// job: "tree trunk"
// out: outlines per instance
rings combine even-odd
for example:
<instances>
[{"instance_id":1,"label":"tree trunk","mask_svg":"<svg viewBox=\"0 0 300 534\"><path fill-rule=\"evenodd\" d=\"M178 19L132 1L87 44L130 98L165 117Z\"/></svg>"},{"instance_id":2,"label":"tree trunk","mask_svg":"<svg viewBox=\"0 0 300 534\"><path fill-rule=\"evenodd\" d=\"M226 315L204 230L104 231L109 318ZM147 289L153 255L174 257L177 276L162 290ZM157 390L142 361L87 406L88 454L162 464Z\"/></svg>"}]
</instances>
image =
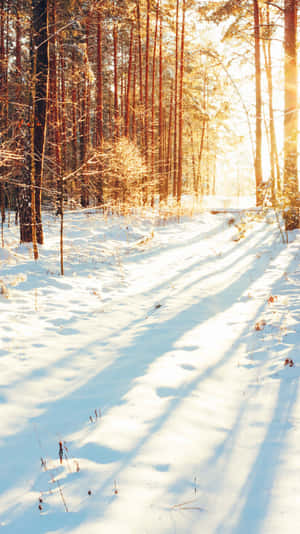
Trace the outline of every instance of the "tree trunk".
<instances>
[{"instance_id":1,"label":"tree trunk","mask_svg":"<svg viewBox=\"0 0 300 534\"><path fill-rule=\"evenodd\" d=\"M60 60L60 81L61 89L60 94L61 94L60 117L62 137L62 170L64 174L68 167L67 162L67 139L66 116L66 94L65 71L66 66L65 63L65 59L63 41L60 35L59 38Z\"/></svg>"},{"instance_id":2,"label":"tree trunk","mask_svg":"<svg viewBox=\"0 0 300 534\"><path fill-rule=\"evenodd\" d=\"M136 101L137 97L136 96L137 74L137 65L138 57L137 44L135 40L134 43L134 56L135 60L134 61L133 71L132 102L132 137L133 141L136 141L137 131L137 118Z\"/></svg>"},{"instance_id":3,"label":"tree trunk","mask_svg":"<svg viewBox=\"0 0 300 534\"><path fill-rule=\"evenodd\" d=\"M118 25L114 24L113 31L113 47L114 69L114 140L117 140L119 137L119 108L118 87L118 54L117 56L118 48L118 39L117 26Z\"/></svg>"},{"instance_id":4,"label":"tree trunk","mask_svg":"<svg viewBox=\"0 0 300 534\"><path fill-rule=\"evenodd\" d=\"M37 51L34 46L33 54L32 83L31 106L31 117L30 121L31 139L31 188L30 187L31 195L31 235L33 246L34 259L37 260L38 258L37 235L36 214L36 183L38 164L37 157L40 155L36 153L36 126L38 125L37 120L37 104L38 104L36 96L37 86ZM35 17L35 9L33 13Z\"/></svg>"},{"instance_id":5,"label":"tree trunk","mask_svg":"<svg viewBox=\"0 0 300 534\"><path fill-rule=\"evenodd\" d=\"M5 42L5 13L4 9L5 5L4 0L1 0L0 7L1 11L0 16L0 124L2 141L3 139L4 141L7 134L7 111L6 113L7 105L7 60ZM1 220L2 236L3 234L3 225L5 221L5 189L4 184L0 182L0 200ZM3 241L2 237L2 246L4 246Z\"/></svg>"},{"instance_id":6,"label":"tree trunk","mask_svg":"<svg viewBox=\"0 0 300 534\"><path fill-rule=\"evenodd\" d=\"M84 67L84 82L83 91L82 114L82 134L81 138L82 148L82 163L84 163L84 169L83 178L81 186L81 203L82 207L88 207L89 203L89 182L88 161L90 145L90 93L89 68L89 35L90 27L89 18L90 14L89 13L86 20L85 37L85 44Z\"/></svg>"},{"instance_id":7,"label":"tree trunk","mask_svg":"<svg viewBox=\"0 0 300 534\"><path fill-rule=\"evenodd\" d=\"M145 62L145 99L144 103L145 109L144 117L145 121L145 133L144 137L145 145L144 150L145 148L145 157L147 170L148 172L149 154L148 149L149 141L148 143L149 133L148 129L149 127L148 123L149 113L149 108L148 110L149 102L149 49L150 27L150 0L147 0L147 11L146 34L146 39ZM145 190L145 197L147 197L147 194ZM147 190L147 183L146 188Z\"/></svg>"},{"instance_id":8,"label":"tree trunk","mask_svg":"<svg viewBox=\"0 0 300 534\"><path fill-rule=\"evenodd\" d=\"M174 89L172 81L171 84L171 89L170 100L168 116L168 127L167 136L166 159L166 167L165 188L165 192L164 194L167 201L169 193L169 183L171 183L172 175L172 127L173 119Z\"/></svg>"},{"instance_id":9,"label":"tree trunk","mask_svg":"<svg viewBox=\"0 0 300 534\"><path fill-rule=\"evenodd\" d=\"M276 200L276 190L281 191L281 184L280 171L279 160L276 137L275 126L273 103L273 87L272 64L271 42L271 38L269 38L265 47L266 53L265 52L266 60L266 72L268 88L269 100L269 109L270 131L271 162L272 182L273 187L272 196L273 204ZM271 26L270 25L270 14L269 1L267 7L267 27Z\"/></svg>"},{"instance_id":10,"label":"tree trunk","mask_svg":"<svg viewBox=\"0 0 300 534\"><path fill-rule=\"evenodd\" d=\"M297 175L298 171L297 167L298 133L297 90L297 0L285 0L284 9L284 46L285 58L284 62L285 84L284 88L285 98L284 129L284 190L286 194L288 202L291 206L290 210L286 215L286 229L291 230L298 227L299 220L298 214L293 207L298 190L298 179Z\"/></svg>"},{"instance_id":11,"label":"tree trunk","mask_svg":"<svg viewBox=\"0 0 300 534\"><path fill-rule=\"evenodd\" d=\"M259 206L263 204L262 187L262 107L261 84L261 65L260 42L260 22L258 0L253 0L254 16L254 27L255 49L255 71L256 93L256 144L255 167L256 197L256 205Z\"/></svg>"},{"instance_id":12,"label":"tree trunk","mask_svg":"<svg viewBox=\"0 0 300 534\"><path fill-rule=\"evenodd\" d=\"M158 32L159 12L159 0L158 0L156 4L156 9L155 28L153 48L152 67L152 78L151 113L151 179L153 195L152 196L152 205L154 205L154 198L156 191L155 161L155 92L156 70L156 61L157 39Z\"/></svg>"},{"instance_id":13,"label":"tree trunk","mask_svg":"<svg viewBox=\"0 0 300 534\"><path fill-rule=\"evenodd\" d=\"M56 4L57 0L52 0L52 34L51 38L52 48L52 73L53 78L52 83L52 92L51 96L52 110L52 119L53 121L52 126L53 130L54 152L55 160L54 169L55 179L54 177L55 196L59 196L59 187L60 177L62 173L61 170L61 128L59 120L58 99L58 82L57 55L57 46L56 23ZM58 197L58 212L59 210L60 201Z\"/></svg>"},{"instance_id":14,"label":"tree trunk","mask_svg":"<svg viewBox=\"0 0 300 534\"><path fill-rule=\"evenodd\" d=\"M131 86L133 55L133 50L134 28L134 24L132 20L131 26L130 39L129 58L128 62L127 85L126 95L125 112L125 137L129 137L130 115L130 96Z\"/></svg>"},{"instance_id":15,"label":"tree trunk","mask_svg":"<svg viewBox=\"0 0 300 534\"><path fill-rule=\"evenodd\" d=\"M32 72L31 113L30 122L30 148L28 147L31 157L28 159L30 168L30 194L29 189L23 189L22 200L22 209L23 213L20 217L20 233L21 241L26 242L33 242L35 260L38 256L36 242L43 244L43 235L41 205L41 200L45 128L46 118L46 101L48 66L47 39L47 13L48 7L47 0L32 0L32 15L33 19L32 28L33 32L31 46Z\"/></svg>"},{"instance_id":16,"label":"tree trunk","mask_svg":"<svg viewBox=\"0 0 300 534\"><path fill-rule=\"evenodd\" d=\"M73 171L76 171L77 167L77 93L76 89L75 70L75 51L73 47L72 54L72 90L71 88L72 99L72 154L73 162L72 167Z\"/></svg>"},{"instance_id":17,"label":"tree trunk","mask_svg":"<svg viewBox=\"0 0 300 534\"><path fill-rule=\"evenodd\" d=\"M34 142L35 177L36 228L37 242L42 245L44 241L43 235L42 218L42 194L43 172L43 165L45 138L46 122L46 107L47 87L48 65L47 18L48 5L47 0L34 0L34 28L35 34L36 72L35 97L36 98L35 109Z\"/></svg>"},{"instance_id":18,"label":"tree trunk","mask_svg":"<svg viewBox=\"0 0 300 534\"><path fill-rule=\"evenodd\" d=\"M185 20L186 0L183 0L182 5L182 22L181 39L180 62L180 68L179 91L179 107L178 142L178 173L177 198L177 202L180 203L182 194L182 177L183 155L183 87L184 65L184 55L185 33Z\"/></svg>"},{"instance_id":19,"label":"tree trunk","mask_svg":"<svg viewBox=\"0 0 300 534\"><path fill-rule=\"evenodd\" d=\"M178 108L178 51L179 45L178 47L179 33L179 0L176 0L176 16L175 39L175 74L174 97L174 131L173 154L173 197L175 198L177 195L177 162L178 164L177 157L177 132L178 116L177 112Z\"/></svg>"},{"instance_id":20,"label":"tree trunk","mask_svg":"<svg viewBox=\"0 0 300 534\"><path fill-rule=\"evenodd\" d=\"M101 4L98 9L97 16L97 80L96 113L96 147L102 151L103 145L104 136L103 131L103 85L102 62L102 19ZM99 177L97 187L97 200L99 204L103 204L103 191L102 170L100 164L99 173Z\"/></svg>"},{"instance_id":21,"label":"tree trunk","mask_svg":"<svg viewBox=\"0 0 300 534\"><path fill-rule=\"evenodd\" d=\"M141 107L143 103L143 77L142 73L143 69L142 52L141 33L140 13L140 9L139 0L136 0L137 18L137 31L138 45L139 67L139 75L140 103Z\"/></svg>"},{"instance_id":22,"label":"tree trunk","mask_svg":"<svg viewBox=\"0 0 300 534\"><path fill-rule=\"evenodd\" d=\"M158 123L159 127L158 132L158 141L159 145L158 156L159 161L158 164L159 186L160 201L166 201L166 190L164 180L164 176L163 169L164 171L163 160L163 61L162 42L163 38L162 25L162 15L160 15L159 46L159 118Z\"/></svg>"},{"instance_id":23,"label":"tree trunk","mask_svg":"<svg viewBox=\"0 0 300 534\"><path fill-rule=\"evenodd\" d=\"M284 182L285 190L292 196L297 190L297 128L298 124L297 115L297 58L296 39L297 13L296 0L285 0L285 28L284 38L285 60L284 66L285 76L285 104L284 127Z\"/></svg>"}]
</instances>

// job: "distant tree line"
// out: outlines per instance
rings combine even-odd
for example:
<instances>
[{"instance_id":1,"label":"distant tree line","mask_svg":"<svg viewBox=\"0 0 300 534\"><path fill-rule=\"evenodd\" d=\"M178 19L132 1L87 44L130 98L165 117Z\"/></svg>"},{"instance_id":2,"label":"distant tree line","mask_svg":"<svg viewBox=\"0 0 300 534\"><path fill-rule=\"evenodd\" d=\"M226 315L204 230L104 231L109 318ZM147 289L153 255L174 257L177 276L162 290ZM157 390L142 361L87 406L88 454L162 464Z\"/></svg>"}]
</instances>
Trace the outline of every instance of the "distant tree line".
<instances>
[{"instance_id":1,"label":"distant tree line","mask_svg":"<svg viewBox=\"0 0 300 534\"><path fill-rule=\"evenodd\" d=\"M275 2L238 0L197 2L192 0L5 0L0 0L0 199L2 227L7 207L15 209L22 242L33 242L37 258L37 244L43 244L42 206L49 205L60 215L62 235L64 206L97 206L152 205L170 200L180 205L183 192L188 192L198 198L215 192L216 158L239 142L240 135L231 124L231 103L242 97L230 74L230 58L221 55L213 43L202 42L201 33L211 23L228 22L225 38L240 47L249 62L254 60L253 92L256 104L256 138L253 151L257 205L263 204L262 139L262 76L266 76L268 93L267 135L269 144L272 203L284 190L291 205L298 191L297 164L297 77L296 57L297 1L293 0ZM279 17L284 21L284 68L285 84L284 157L281 163L277 146L273 104L273 80L272 39L276 34ZM250 131L253 123L249 109L243 104Z\"/></svg>"}]
</instances>

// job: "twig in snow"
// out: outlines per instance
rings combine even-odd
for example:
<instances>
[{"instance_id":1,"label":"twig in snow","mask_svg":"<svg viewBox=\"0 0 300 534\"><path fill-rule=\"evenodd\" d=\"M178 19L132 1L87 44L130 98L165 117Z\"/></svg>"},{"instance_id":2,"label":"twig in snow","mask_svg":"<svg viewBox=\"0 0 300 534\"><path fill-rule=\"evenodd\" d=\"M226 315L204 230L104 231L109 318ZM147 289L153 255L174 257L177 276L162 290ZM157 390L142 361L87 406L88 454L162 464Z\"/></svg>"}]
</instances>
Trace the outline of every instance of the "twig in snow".
<instances>
[{"instance_id":1,"label":"twig in snow","mask_svg":"<svg viewBox=\"0 0 300 534\"><path fill-rule=\"evenodd\" d=\"M205 511L205 509L199 506L187 506L190 505L196 501L196 499L194 499L189 501L188 501L171 506L171 510L192 510Z\"/></svg>"},{"instance_id":2,"label":"twig in snow","mask_svg":"<svg viewBox=\"0 0 300 534\"><path fill-rule=\"evenodd\" d=\"M162 307L162 304L158 303L159 304L156 304L152 310L147 314L146 318L147 318L153 314L154 312Z\"/></svg>"}]
</instances>

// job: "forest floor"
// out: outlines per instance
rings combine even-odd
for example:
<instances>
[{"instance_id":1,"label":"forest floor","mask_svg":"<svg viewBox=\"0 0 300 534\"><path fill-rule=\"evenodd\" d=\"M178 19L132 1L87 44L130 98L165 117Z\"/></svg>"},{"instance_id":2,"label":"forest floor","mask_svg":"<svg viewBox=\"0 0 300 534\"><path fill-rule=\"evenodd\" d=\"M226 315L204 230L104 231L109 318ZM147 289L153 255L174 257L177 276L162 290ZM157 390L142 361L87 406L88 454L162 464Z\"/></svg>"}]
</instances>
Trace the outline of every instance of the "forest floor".
<instances>
[{"instance_id":1,"label":"forest floor","mask_svg":"<svg viewBox=\"0 0 300 534\"><path fill-rule=\"evenodd\" d=\"M0 287L0 533L29 534L295 534L300 532L300 477L298 471L300 455L300 232L291 232L288 246L282 243L276 220L247 216L238 229L239 214L203 212L191 218L163 223L153 214L123 218L105 217L93 210L65 214L65 277L59 275L59 220L45 214L45 244L40 250L40 259L35 263L30 246L18 246L18 228L5 222L4 248L0 249L1 280Z\"/></svg>"}]
</instances>

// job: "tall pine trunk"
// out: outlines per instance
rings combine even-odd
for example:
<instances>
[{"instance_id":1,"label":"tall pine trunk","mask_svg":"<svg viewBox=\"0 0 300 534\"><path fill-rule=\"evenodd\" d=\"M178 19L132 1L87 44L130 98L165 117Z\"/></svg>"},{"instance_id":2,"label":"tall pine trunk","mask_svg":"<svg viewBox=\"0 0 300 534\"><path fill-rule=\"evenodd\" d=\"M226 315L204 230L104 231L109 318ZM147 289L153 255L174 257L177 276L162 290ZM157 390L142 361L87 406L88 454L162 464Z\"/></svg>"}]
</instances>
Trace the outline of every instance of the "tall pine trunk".
<instances>
[{"instance_id":1,"label":"tall pine trunk","mask_svg":"<svg viewBox=\"0 0 300 534\"><path fill-rule=\"evenodd\" d=\"M7 133L7 83L7 67L8 59L6 54L5 39L5 23L6 19L4 10L5 4L4 0L1 0L0 7L1 10L0 15L0 124L2 140L5 140ZM2 245L4 247L3 236L3 227L5 220L5 191L4 184L0 182L0 199L1 221Z\"/></svg>"},{"instance_id":2,"label":"tall pine trunk","mask_svg":"<svg viewBox=\"0 0 300 534\"><path fill-rule=\"evenodd\" d=\"M284 124L284 189L289 203L293 207L298 190L298 179L297 175L298 171L297 164L298 152L298 112L297 108L298 104L297 77L297 0L285 0L284 9L284 45L285 59L284 63L285 83L284 87L285 101ZM292 208L286 217L286 229L290 230L298 227L298 215Z\"/></svg>"},{"instance_id":3,"label":"tall pine trunk","mask_svg":"<svg viewBox=\"0 0 300 534\"><path fill-rule=\"evenodd\" d=\"M178 111L178 66L179 34L179 0L176 0L176 15L175 38L175 74L174 97L174 130L173 153L173 197L176 198L177 194L177 187L178 183L177 178L177 166L178 162L177 157L177 149L178 145L177 140Z\"/></svg>"},{"instance_id":4,"label":"tall pine trunk","mask_svg":"<svg viewBox=\"0 0 300 534\"><path fill-rule=\"evenodd\" d=\"M72 150L72 167L73 171L76 171L78 163L77 148L77 117L78 113L77 112L77 93L76 89L75 68L75 51L73 46L72 55L72 77L71 88L72 110L72 144L71 142Z\"/></svg>"},{"instance_id":5,"label":"tall pine trunk","mask_svg":"<svg viewBox=\"0 0 300 534\"><path fill-rule=\"evenodd\" d=\"M297 113L297 57L296 40L297 18L297 4L296 0L285 0L285 28L284 39L285 61L284 65L285 77L285 103L284 126L284 183L285 189L289 194L293 195L297 189L297 130L298 126Z\"/></svg>"},{"instance_id":6,"label":"tall pine trunk","mask_svg":"<svg viewBox=\"0 0 300 534\"><path fill-rule=\"evenodd\" d=\"M60 84L61 88L60 92L61 96L60 115L61 128L62 138L62 171L65 172L68 167L67 162L67 138L66 115L66 90L65 69L66 65L65 64L65 58L63 41L60 35L59 40L60 62Z\"/></svg>"},{"instance_id":7,"label":"tall pine trunk","mask_svg":"<svg viewBox=\"0 0 300 534\"><path fill-rule=\"evenodd\" d=\"M152 79L151 102L151 182L153 194L151 203L154 205L154 199L156 191L155 160L155 92L156 70L156 61L157 39L158 32L159 12L159 0L158 0L156 4L156 9L155 28L153 48L152 67Z\"/></svg>"},{"instance_id":8,"label":"tall pine trunk","mask_svg":"<svg viewBox=\"0 0 300 534\"><path fill-rule=\"evenodd\" d=\"M30 181L30 195L28 187L22 188L22 201L20 219L20 237L23 242L33 242L35 260L38 256L37 246L36 243L43 244L42 211L41 203L42 197L42 187L43 161L45 137L46 111L47 82L48 70L47 35L47 21L48 5L47 0L32 0L32 25L31 48L32 82L31 80L31 112L29 121L30 129L30 144L28 147L28 156L27 160L29 169L25 169L24 176L25 183Z\"/></svg>"},{"instance_id":9,"label":"tall pine trunk","mask_svg":"<svg viewBox=\"0 0 300 534\"><path fill-rule=\"evenodd\" d=\"M275 205L276 201L276 191L281 189L279 160L277 146L274 115L273 102L273 79L272 72L271 33L270 33L267 40L264 40L263 47L265 62L266 77L267 81L268 97L269 119L270 150L270 160L271 182L271 190L272 204ZM268 29L270 26L270 1L267 5L266 24Z\"/></svg>"},{"instance_id":10,"label":"tall pine trunk","mask_svg":"<svg viewBox=\"0 0 300 534\"><path fill-rule=\"evenodd\" d=\"M82 102L81 143L81 158L84 165L84 172L81 187L81 203L82 207L87 207L89 204L89 182L88 161L90 146L90 92L89 69L89 42L90 24L89 20L90 14L89 12L86 20L85 37L85 53L84 57L83 98Z\"/></svg>"},{"instance_id":11,"label":"tall pine trunk","mask_svg":"<svg viewBox=\"0 0 300 534\"><path fill-rule=\"evenodd\" d=\"M143 145L143 133L144 135L143 126L142 114L143 104L143 60L142 51L141 28L140 5L139 0L136 0L136 8L137 30L138 52L138 60L139 82L139 108L137 129L139 133L140 140L140 144Z\"/></svg>"},{"instance_id":12,"label":"tall pine trunk","mask_svg":"<svg viewBox=\"0 0 300 534\"><path fill-rule=\"evenodd\" d=\"M262 105L261 82L261 65L260 42L260 22L258 0L253 0L254 24L255 52L255 71L256 93L256 144L255 167L256 197L256 205L258 206L262 205L263 200L262 195Z\"/></svg>"},{"instance_id":13,"label":"tall pine trunk","mask_svg":"<svg viewBox=\"0 0 300 534\"><path fill-rule=\"evenodd\" d=\"M144 113L145 127L144 139L145 145L144 150L145 148L145 157L147 170L148 172L149 154L149 120L148 122L149 116L149 50L150 28L150 0L147 0L147 9L146 32L146 39L145 62L145 98L144 105L145 109ZM145 190L145 197L147 197L147 194ZM147 190L147 183L146 188Z\"/></svg>"},{"instance_id":14,"label":"tall pine trunk","mask_svg":"<svg viewBox=\"0 0 300 534\"><path fill-rule=\"evenodd\" d=\"M44 148L45 142L47 94L48 58L47 27L47 22L48 4L47 0L34 0L34 20L35 42L36 68L35 99L36 98L35 109L34 142L35 176L35 184L36 232L37 242L42 245L44 241L43 235L42 218L42 193Z\"/></svg>"},{"instance_id":15,"label":"tall pine trunk","mask_svg":"<svg viewBox=\"0 0 300 534\"><path fill-rule=\"evenodd\" d=\"M160 15L159 22L159 106L158 129L158 141L159 145L158 150L158 164L159 186L159 191L160 201L165 201L167 196L166 188L165 186L164 179L163 150L163 57L162 42L163 38L162 19L162 15Z\"/></svg>"},{"instance_id":16,"label":"tall pine trunk","mask_svg":"<svg viewBox=\"0 0 300 534\"><path fill-rule=\"evenodd\" d=\"M178 132L178 173L177 198L177 202L181 202L182 190L182 183L183 179L182 175L183 159L183 87L184 65L184 55L185 33L185 20L186 0L183 0L182 5L182 20L181 39L180 62L180 68L179 91L179 109L178 113L179 117Z\"/></svg>"},{"instance_id":17,"label":"tall pine trunk","mask_svg":"<svg viewBox=\"0 0 300 534\"><path fill-rule=\"evenodd\" d=\"M115 142L119 137L120 135L119 124L119 103L118 80L118 32L116 22L113 28L113 48L114 70L114 138Z\"/></svg>"},{"instance_id":18,"label":"tall pine trunk","mask_svg":"<svg viewBox=\"0 0 300 534\"><path fill-rule=\"evenodd\" d=\"M131 27L130 36L129 57L128 61L127 84L126 94L125 109L125 136L129 138L130 118L130 109L131 87L132 72L133 54L133 50L134 28L134 24L132 20Z\"/></svg>"},{"instance_id":19,"label":"tall pine trunk","mask_svg":"<svg viewBox=\"0 0 300 534\"><path fill-rule=\"evenodd\" d=\"M96 104L96 145L98 149L102 152L104 136L103 131L103 81L102 66L103 62L102 51L103 42L102 33L102 18L101 5L100 5L97 12L97 81ZM97 187L97 200L99 204L103 204L103 185L101 163L99 169L99 177Z\"/></svg>"}]
</instances>

